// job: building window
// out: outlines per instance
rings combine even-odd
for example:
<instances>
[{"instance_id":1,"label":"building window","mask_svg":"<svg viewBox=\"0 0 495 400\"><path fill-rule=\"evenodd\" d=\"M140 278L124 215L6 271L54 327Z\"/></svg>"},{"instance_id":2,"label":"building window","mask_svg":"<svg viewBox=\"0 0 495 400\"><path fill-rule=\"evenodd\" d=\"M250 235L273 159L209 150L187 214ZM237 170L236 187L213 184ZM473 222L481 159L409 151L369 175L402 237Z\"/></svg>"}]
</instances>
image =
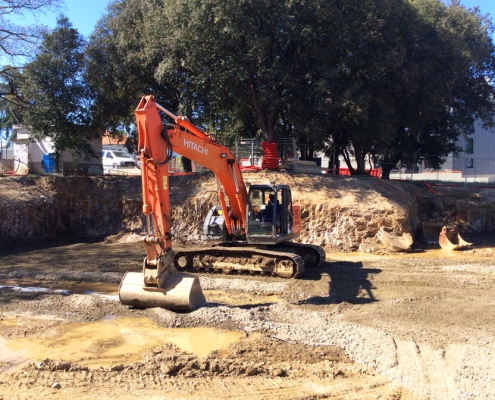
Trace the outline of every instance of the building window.
<instances>
[{"instance_id":1,"label":"building window","mask_svg":"<svg viewBox=\"0 0 495 400\"><path fill-rule=\"evenodd\" d=\"M473 138L468 138L466 142L466 154L473 154L473 149L474 147L473 142Z\"/></svg>"},{"instance_id":2,"label":"building window","mask_svg":"<svg viewBox=\"0 0 495 400\"><path fill-rule=\"evenodd\" d=\"M470 158L467 158L466 161L466 168L473 168L474 166L474 159Z\"/></svg>"}]
</instances>

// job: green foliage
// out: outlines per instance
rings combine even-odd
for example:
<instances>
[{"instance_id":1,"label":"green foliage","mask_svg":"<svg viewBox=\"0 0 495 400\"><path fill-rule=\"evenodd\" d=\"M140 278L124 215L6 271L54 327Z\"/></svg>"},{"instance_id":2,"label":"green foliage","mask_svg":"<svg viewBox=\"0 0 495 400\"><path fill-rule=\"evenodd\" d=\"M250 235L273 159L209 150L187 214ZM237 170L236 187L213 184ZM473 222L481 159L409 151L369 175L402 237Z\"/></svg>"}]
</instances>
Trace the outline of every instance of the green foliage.
<instances>
[{"instance_id":1,"label":"green foliage","mask_svg":"<svg viewBox=\"0 0 495 400\"><path fill-rule=\"evenodd\" d=\"M0 139L3 140L12 141L14 137L14 132L13 125L21 123L23 116L22 97L20 93L21 81L21 76L18 69L11 66L4 66L0 74Z\"/></svg>"},{"instance_id":2,"label":"green foliage","mask_svg":"<svg viewBox=\"0 0 495 400\"><path fill-rule=\"evenodd\" d=\"M84 39L72 26L66 17L60 16L57 22L57 27L49 34L45 34L42 44L35 59L24 67L22 93L28 105L24 114L24 123L28 125L32 136L41 139L52 137L56 153L68 149L76 156L88 159L95 154L90 142L92 138L99 137L105 131L99 119L93 117L94 95L85 81Z\"/></svg>"},{"instance_id":3,"label":"green foliage","mask_svg":"<svg viewBox=\"0 0 495 400\"><path fill-rule=\"evenodd\" d=\"M414 163L421 155L433 168L438 168L449 153L458 151L455 143L459 135L472 134L474 118L480 118L488 125L493 125L494 111L493 95L494 53L490 22L478 13L454 4L447 7L439 0L424 0L414 1L390 0L363 3L360 8L355 3L353 12L343 6L341 18L349 23L341 42L347 49L347 56L341 59L339 68L328 68L314 78L319 82L315 89L312 103L316 111L311 117L317 126L311 130L315 141L323 139L329 154L334 146L344 157L352 173L363 174L368 153L381 160L386 175L400 161ZM351 166L351 157L356 158L357 168ZM345 3L352 8L352 2Z\"/></svg>"},{"instance_id":4,"label":"green foliage","mask_svg":"<svg viewBox=\"0 0 495 400\"><path fill-rule=\"evenodd\" d=\"M107 128L115 132L124 127L129 127L134 120L134 110L140 99L145 94L154 94L162 105L175 112L180 102L184 100L180 98L180 77L171 77L171 82L158 81L155 77L155 71L158 65L162 60L162 54L158 43L155 55L143 50L148 40L153 38L152 34L153 30L149 24L149 20L153 2L145 2L137 0L116 1L108 6L108 13L100 21L91 37L90 42L86 50L87 60L87 76L89 85L97 94L97 111L100 117L107 121ZM127 128L127 134L133 134L131 130Z\"/></svg>"},{"instance_id":5,"label":"green foliage","mask_svg":"<svg viewBox=\"0 0 495 400\"><path fill-rule=\"evenodd\" d=\"M295 96L302 98L300 92L308 78L306 71L310 68L314 51L314 32L309 29L314 8L299 2L250 0L242 2L219 1L166 1L147 2L129 0L112 3L107 15L91 38L88 54L91 60L91 83L100 93L100 105L111 113L112 103L121 101L127 105L116 112L121 115L136 103L142 93L153 93L163 105L179 112L193 116L197 123L208 125L217 136L237 135L252 136L259 134L269 141L274 141L283 109L290 110ZM300 32L301 23L309 28Z\"/></svg>"},{"instance_id":6,"label":"green foliage","mask_svg":"<svg viewBox=\"0 0 495 400\"><path fill-rule=\"evenodd\" d=\"M468 10L454 3L447 7L437 0L421 0L412 2L417 22L409 28L408 46L401 79L400 102L397 103L396 114L399 118L395 135L389 143L389 151L380 151L385 174L400 161L412 164L416 162L418 157L422 157L430 168L440 168L449 153L456 153L460 150L456 145L457 138L462 135L466 136L473 133L475 119L480 119L485 126L494 126L495 112L493 98L494 93L493 80L495 72L495 49L491 35L493 28L490 21L476 10Z\"/></svg>"},{"instance_id":7,"label":"green foliage","mask_svg":"<svg viewBox=\"0 0 495 400\"><path fill-rule=\"evenodd\" d=\"M392 168L398 161L415 162L421 155L433 167L438 167L449 153L458 151L455 143L459 135L471 134L476 117L488 125L494 125L493 80L495 60L491 21L476 9L468 10L456 3L446 6L441 0L313 0L241 0L119 0L109 5L109 12L97 27L88 47L90 84L98 93L98 109L115 127L128 125L133 118L132 111L142 94L153 93L160 103L175 112L185 114L226 142L237 136L259 136L268 141L275 141L277 135L292 135L309 140L318 148L333 154L333 148L344 157L350 166L352 156L357 160L357 169L350 168L352 173L364 174L366 157L382 160L384 168Z\"/></svg>"},{"instance_id":8,"label":"green foliage","mask_svg":"<svg viewBox=\"0 0 495 400\"><path fill-rule=\"evenodd\" d=\"M0 138L5 139L12 140L13 136L12 124L19 123L22 119L22 108L19 104L22 96L19 90L20 84L20 76L19 67L14 66L15 62L30 55L46 30L43 26L23 26L12 22L12 16L23 16L32 13L42 13L48 10L57 8L60 2L57 0L0 0L0 59L11 62L14 65L6 65L0 68Z\"/></svg>"}]
</instances>

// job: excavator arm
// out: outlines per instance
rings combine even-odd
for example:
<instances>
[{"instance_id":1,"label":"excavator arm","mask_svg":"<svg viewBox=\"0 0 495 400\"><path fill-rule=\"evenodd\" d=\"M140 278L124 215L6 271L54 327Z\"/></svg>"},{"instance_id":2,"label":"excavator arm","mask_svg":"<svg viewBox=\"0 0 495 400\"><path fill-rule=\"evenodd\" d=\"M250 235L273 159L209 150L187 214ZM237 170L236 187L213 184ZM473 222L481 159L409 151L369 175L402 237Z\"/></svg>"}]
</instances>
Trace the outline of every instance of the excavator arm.
<instances>
[{"instance_id":1,"label":"excavator arm","mask_svg":"<svg viewBox=\"0 0 495 400\"><path fill-rule=\"evenodd\" d=\"M119 297L122 304L139 307L161 307L169 309L188 310L193 310L202 306L206 303L198 278L179 275L172 272L173 260L171 233L168 161L172 158L172 141L177 135L166 132L161 121L153 96L143 96L135 112L138 132L138 150L141 157L143 213L147 220L147 235L140 239L145 247L147 256L143 261L143 273L127 272L122 279L119 290ZM187 142L185 138L183 143L190 143L190 148L184 144L185 154L191 152L191 159L199 151L202 142ZM207 135L196 129L190 134L195 141L208 139ZM214 153L214 150L207 149L205 153ZM182 120L182 124L191 124L186 120Z\"/></svg>"},{"instance_id":2,"label":"excavator arm","mask_svg":"<svg viewBox=\"0 0 495 400\"><path fill-rule=\"evenodd\" d=\"M144 260L142 274L129 272L124 276L119 289L119 296L122 304L143 307L159 307L190 310L200 307L206 303L197 277L188 277L172 274L172 268L174 255L172 250L168 163L174 151L210 169L217 177L221 184L218 194L224 213L226 228L230 235L243 236L246 232L246 216L247 192L238 163L230 150L216 142L213 138L195 126L185 117L178 117L155 103L153 95L143 96L135 112L138 135L138 149L141 165L143 212L147 220L147 235L140 240L145 246L147 256ZM174 120L175 124L170 130L165 128L157 110L162 111ZM229 198L229 207L227 207L225 196Z\"/></svg>"},{"instance_id":3,"label":"excavator arm","mask_svg":"<svg viewBox=\"0 0 495 400\"><path fill-rule=\"evenodd\" d=\"M168 192L168 169L167 162L173 151L198 163L212 171L221 183L218 194L225 218L226 228L230 235L241 236L245 235L247 192L239 165L231 151L226 147L216 142L214 138L193 125L186 117L176 116L156 103L153 96L149 95L142 98L135 113L139 135L138 150L141 158L142 168L143 192L143 211L146 216L153 210L162 209L161 216L155 216L163 234L170 231ZM175 124L171 129L165 130L160 117L158 110L162 111L174 120ZM225 195L230 199L230 209L227 208Z\"/></svg>"}]
</instances>

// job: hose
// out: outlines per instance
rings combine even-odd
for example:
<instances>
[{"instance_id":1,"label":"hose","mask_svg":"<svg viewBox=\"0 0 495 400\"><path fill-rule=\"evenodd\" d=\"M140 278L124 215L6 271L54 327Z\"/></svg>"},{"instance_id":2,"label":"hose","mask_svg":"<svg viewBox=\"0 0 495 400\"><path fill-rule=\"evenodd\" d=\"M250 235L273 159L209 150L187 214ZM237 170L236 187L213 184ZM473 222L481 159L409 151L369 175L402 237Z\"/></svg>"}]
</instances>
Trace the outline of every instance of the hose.
<instances>
[{"instance_id":1,"label":"hose","mask_svg":"<svg viewBox=\"0 0 495 400\"><path fill-rule=\"evenodd\" d=\"M154 164L159 167L160 167L168 163L172 158L173 154L172 145L164 127L161 132L161 137L164 139L167 144L167 154L164 161L160 162L156 162L155 160Z\"/></svg>"}]
</instances>

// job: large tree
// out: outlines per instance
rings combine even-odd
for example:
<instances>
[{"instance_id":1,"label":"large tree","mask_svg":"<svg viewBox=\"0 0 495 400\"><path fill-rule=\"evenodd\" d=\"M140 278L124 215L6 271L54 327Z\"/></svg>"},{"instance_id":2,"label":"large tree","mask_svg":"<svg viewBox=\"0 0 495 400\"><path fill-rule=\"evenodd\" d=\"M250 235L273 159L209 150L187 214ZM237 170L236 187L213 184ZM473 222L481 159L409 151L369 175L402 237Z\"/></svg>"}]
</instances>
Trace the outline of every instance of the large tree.
<instances>
[{"instance_id":1,"label":"large tree","mask_svg":"<svg viewBox=\"0 0 495 400\"><path fill-rule=\"evenodd\" d=\"M92 38L89 50L92 85L99 93L99 109L116 122L125 114L128 119L141 94L154 93L165 106L187 114L219 136L260 136L267 141L274 141L278 133L295 135L312 141L317 147L341 153L353 173L364 174L366 157L382 158L382 166L390 168L399 161L428 155L431 166L438 166L447 153L456 151L455 141L459 134L469 134L474 117L490 124L493 117L493 46L490 21L476 10L468 10L456 3L446 6L439 0L378 0L373 2L328 0L300 1L247 0L243 1L211 0L121 0L113 3ZM357 169L351 166L351 158L357 159Z\"/></svg>"},{"instance_id":2,"label":"large tree","mask_svg":"<svg viewBox=\"0 0 495 400\"><path fill-rule=\"evenodd\" d=\"M351 1L344 2L328 2L330 10L325 17L329 25L335 18L340 24L333 22L335 28L332 33L337 44L338 52L330 45L318 47L319 57L311 71L311 91L304 108L305 112L298 117L298 124L305 134L331 155L335 154L343 156L353 172L364 172L366 155L377 145L386 145L394 135L394 125L397 121L395 108L398 80L392 78L401 71L404 60L404 37L409 26L414 24L415 18L407 3L401 0L383 0L372 2ZM357 163L357 169L353 169L350 162L354 158Z\"/></svg>"},{"instance_id":3,"label":"large tree","mask_svg":"<svg viewBox=\"0 0 495 400\"><path fill-rule=\"evenodd\" d=\"M222 117L224 121L239 120L247 109L251 112L265 141L272 142L276 141L277 128L280 124L282 112L290 109L290 104L303 97L301 93L308 81L308 73L316 60L314 51L319 39L327 36L317 18L317 9L321 2L309 2L270 0L226 1L183 1L174 2L174 7L166 3L159 18L168 22L161 25L161 32L167 32L167 39L163 44L167 56L160 65L157 72L157 78L167 77L185 68L190 77L191 84L199 88L209 112Z\"/></svg>"},{"instance_id":4,"label":"large tree","mask_svg":"<svg viewBox=\"0 0 495 400\"><path fill-rule=\"evenodd\" d=\"M476 9L468 10L456 3L446 6L440 0L419 0L413 1L391 0L372 3L366 17L352 30L353 34L348 42L349 52L338 75L324 75L315 102L328 119L327 146L332 153L334 146L344 157L352 173L364 174L366 156L371 155L381 159L385 178L398 161L413 165L421 157L432 168L439 168L449 153L459 151L455 143L459 136L472 133L474 119L479 118L487 125L492 125L495 114L493 98L494 52L491 22ZM354 156L357 169L350 164Z\"/></svg>"},{"instance_id":5,"label":"large tree","mask_svg":"<svg viewBox=\"0 0 495 400\"><path fill-rule=\"evenodd\" d=\"M406 63L404 63L399 95L395 113L398 118L395 135L387 148L377 148L376 152L382 161L384 177L388 177L389 171L399 162L414 166L421 158L429 168L439 169L449 153L456 153L460 150L455 143L461 134L466 136L474 132L474 121L479 118L485 126L494 126L495 118L495 111L493 79L495 72L495 49L491 35L493 31L492 23L487 17L480 14L479 9L468 10L456 2L452 2L448 7L436 0L419 0L412 3L418 22L411 31L408 42Z\"/></svg>"},{"instance_id":6,"label":"large tree","mask_svg":"<svg viewBox=\"0 0 495 400\"><path fill-rule=\"evenodd\" d=\"M35 59L24 67L22 93L28 104L24 114L24 122L29 128L32 136L40 138L51 137L57 154L66 149L71 151L74 155L87 159L95 154L90 142L92 138L100 136L104 130L100 119L94 117L95 98L85 79L85 63L84 54L85 42L83 38L65 16L60 16L57 21L57 27L50 33L45 35Z\"/></svg>"},{"instance_id":7,"label":"large tree","mask_svg":"<svg viewBox=\"0 0 495 400\"><path fill-rule=\"evenodd\" d=\"M25 59L30 57L41 39L43 34L46 33L46 27L39 25L26 26L19 23L22 17L36 13L41 13L58 8L61 2L60 0L0 0L0 60L8 65L0 66L0 106L4 112L6 107L11 107L10 102L15 99L19 93L17 89L17 85L13 84L14 78L18 73L20 66L25 63Z\"/></svg>"},{"instance_id":8,"label":"large tree","mask_svg":"<svg viewBox=\"0 0 495 400\"><path fill-rule=\"evenodd\" d=\"M317 60L317 47L323 45L331 35L327 30L327 20L317 13L320 4L286 1L263 0L235 1L177 1L167 0L152 2L127 0L115 2L91 39L89 54L94 71L92 84L100 89L102 104L111 104L110 92L114 99L132 99L134 106L136 93L152 92L166 105L192 116L200 123L206 123L218 136L227 131L231 134L254 135L258 133L267 141L274 141L283 116L294 112L296 102L303 103L303 92L308 84L308 72Z\"/></svg>"}]
</instances>

